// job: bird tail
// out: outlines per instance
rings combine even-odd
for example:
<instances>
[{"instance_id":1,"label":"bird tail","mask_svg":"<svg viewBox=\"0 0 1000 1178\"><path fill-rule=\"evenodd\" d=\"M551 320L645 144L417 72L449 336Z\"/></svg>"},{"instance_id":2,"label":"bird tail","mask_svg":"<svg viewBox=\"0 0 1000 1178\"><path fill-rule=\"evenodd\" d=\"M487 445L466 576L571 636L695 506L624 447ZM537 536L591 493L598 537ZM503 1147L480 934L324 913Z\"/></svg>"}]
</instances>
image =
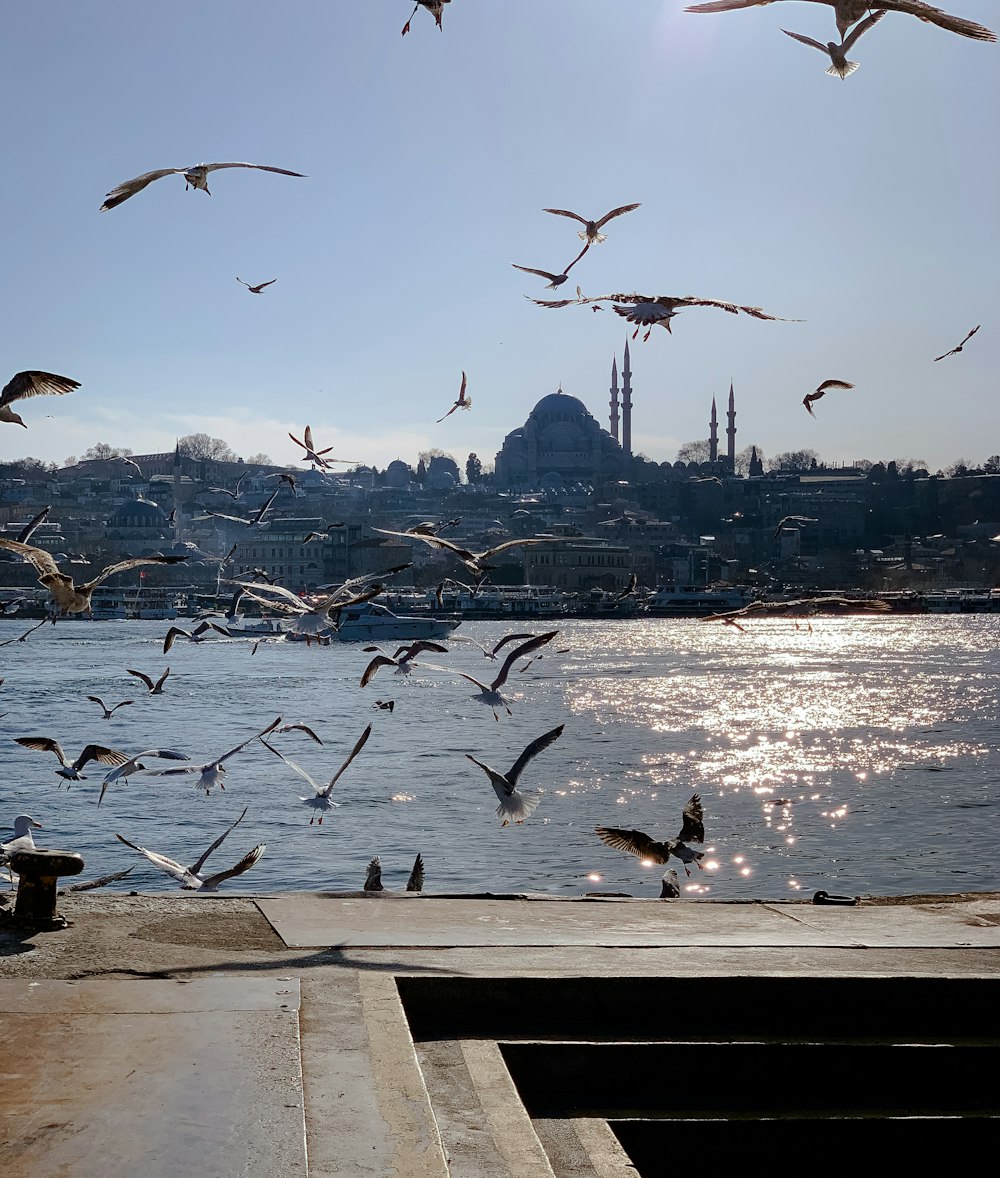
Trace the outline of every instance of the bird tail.
<instances>
[{"instance_id":1,"label":"bird tail","mask_svg":"<svg viewBox=\"0 0 1000 1178\"><path fill-rule=\"evenodd\" d=\"M507 826L510 822L521 823L531 815L541 802L541 795L530 792L520 792L516 790L501 801L497 808L496 813L502 820L502 825Z\"/></svg>"},{"instance_id":2,"label":"bird tail","mask_svg":"<svg viewBox=\"0 0 1000 1178\"><path fill-rule=\"evenodd\" d=\"M833 64L825 71L828 75L844 79L858 69L860 63L846 60L843 66Z\"/></svg>"},{"instance_id":3,"label":"bird tail","mask_svg":"<svg viewBox=\"0 0 1000 1178\"><path fill-rule=\"evenodd\" d=\"M594 244L600 244L606 240L606 235L598 232L592 238L588 238L587 230L582 230L577 234L582 240L591 242Z\"/></svg>"}]
</instances>

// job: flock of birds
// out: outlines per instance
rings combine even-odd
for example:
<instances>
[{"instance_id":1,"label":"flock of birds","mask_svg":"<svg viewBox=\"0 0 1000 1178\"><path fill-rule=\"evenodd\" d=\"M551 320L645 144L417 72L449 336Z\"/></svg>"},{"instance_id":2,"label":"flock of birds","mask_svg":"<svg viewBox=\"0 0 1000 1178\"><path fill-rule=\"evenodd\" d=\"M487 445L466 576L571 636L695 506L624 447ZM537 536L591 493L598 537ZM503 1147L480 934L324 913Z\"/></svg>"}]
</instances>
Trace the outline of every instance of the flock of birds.
<instances>
[{"instance_id":1,"label":"flock of birds","mask_svg":"<svg viewBox=\"0 0 1000 1178\"><path fill-rule=\"evenodd\" d=\"M97 805L110 787L135 775L192 778L199 790L224 789L227 762L251 746L261 745L313 788L299 799L313 812L309 822L319 824L338 804L333 798L334 788L364 748L373 730L369 723L328 782L319 782L275 745L277 736L298 731L322 746L323 740L305 723L283 724L281 716L215 758L199 762L176 749L148 749L134 754L92 742L70 760L57 739L39 734L14 738L24 748L54 755L59 765L55 771L67 784L86 780L83 769L93 762L106 767ZM993 31L918 0L811 0L833 8L840 40L823 43L798 32L783 30L790 37L830 58L828 73L844 80L859 67L846 54L889 13L907 14L962 36L983 41L996 41ZM312 599L301 598L277 584L237 581L233 613L241 594L284 616L285 632L312 641L328 641L341 610L379 595L397 566L376 577L357 578ZM607 304L647 339L657 324L672 334L672 319L685 307L702 306L770 321L786 321L759 308L706 297L620 293L585 298L578 285L575 298L531 300L542 307L588 306L597 313ZM31 563L51 597L54 616L88 613L94 590L115 575L147 565L177 563L183 556L151 556L118 561L78 586L45 549L27 543L46 510L15 539L0 537L0 547ZM705 853L689 845L704 842L704 812L697 793L684 807L682 827L676 836L659 841L641 831L598 826L596 833L606 845L649 862L668 866L660 894L667 899L681 892L669 859L701 868ZM530 741L505 773L467 753L468 759L485 772L498 800L496 812L503 825L527 821L542 801L539 793L518 788L529 763L561 738L563 724ZM250 870L265 852L265 844L257 844L230 869L206 875L205 863L246 816L246 809L189 867L118 835L122 843L189 889L209 891ZM510 699L501 692L517 662L526 670L558 633L508 635L482 654L495 661L504 647L510 646L497 675L488 683L463 671L456 672L478 689L473 698L492 709L496 720L501 710L511 715ZM100 211L111 211L167 175L183 176L185 188L211 195L207 179L212 172L239 168L304 178L300 172L270 165L241 162L216 162L148 171L115 187L106 196ZM403 532L384 530L385 535L419 540L456 558L479 586L490 571L492 559L507 548L553 542L551 538L512 540L476 553L438 535L442 527L428 524ZM562 286L591 248L604 242L607 223L641 207L638 202L621 205L593 220L567 209L547 208L544 212L578 222L583 246L563 269L555 271L513 264L516 269L546 280L549 290ZM37 396L64 395L81 387L77 380L40 370L18 371L0 392L0 422L28 427L12 406ZM442 643L419 641L395 649L365 648L375 655L361 676L362 689L372 682L381 669L392 666L396 675L409 675L418 655L449 653ZM758 603L713 619L744 629L736 619L762 613L808 614L857 606L857 602L825 597L821 602ZM34 848L32 831L42 825L27 814L14 820L14 838L0 845L0 869L19 851ZM316 444L308 424L301 439L288 434L312 468L326 470L341 460ZM201 642L213 633L233 637L231 627L207 618L192 631L173 626L164 640L164 655L179 636ZM770 4L777 0L713 0L685 9L694 13L714 13ZM446 0L418 0L401 33L408 34L414 15L425 8L440 30ZM828 378L802 399L807 411L831 390L852 390L850 382ZM170 667L156 677L128 668L127 673L143 683L151 697L163 694ZM223 516L250 528L259 527L279 492L281 483L265 504L249 517ZM458 397L438 422L472 406L464 370ZM382 891L380 859L370 862L363 890ZM126 699L109 707L99 695L85 697L101 707L104 720L135 701ZM423 860L418 854L406 890L421 891L424 877ZM251 294L260 295L278 279L252 284L236 278ZM958 354L980 328L976 325L959 344L934 360ZM372 707L391 714L393 700L377 700ZM279 476L294 489L294 475ZM429 670L446 671L444 667L423 663ZM165 767L149 767L159 761L173 762Z\"/></svg>"}]
</instances>

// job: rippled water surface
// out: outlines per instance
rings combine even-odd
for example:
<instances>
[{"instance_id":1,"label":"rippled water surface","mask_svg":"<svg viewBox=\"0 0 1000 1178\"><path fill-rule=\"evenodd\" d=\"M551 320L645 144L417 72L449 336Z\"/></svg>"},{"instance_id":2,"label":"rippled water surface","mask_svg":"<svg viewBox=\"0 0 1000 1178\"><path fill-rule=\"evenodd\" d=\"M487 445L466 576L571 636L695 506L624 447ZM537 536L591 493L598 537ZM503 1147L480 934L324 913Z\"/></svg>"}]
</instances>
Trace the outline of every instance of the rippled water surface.
<instances>
[{"instance_id":1,"label":"rippled water surface","mask_svg":"<svg viewBox=\"0 0 1000 1178\"><path fill-rule=\"evenodd\" d=\"M565 894L608 889L657 896L662 870L604 846L592 832L597 825L637 828L662 839L677 834L683 805L695 790L704 800L709 869L682 878L692 896L776 898L815 891L890 894L1000 888L1000 655L1000 617L819 618L810 627L785 619L755 620L747 633L697 621L565 622L548 655L511 679L513 717L493 713L470 698L471 685L456 676L418 669L409 682L381 671L368 689L357 684L369 656L355 645L264 644L253 657L245 640L180 641L165 659L160 648L169 623L63 622L0 650L0 745L3 757L0 826L26 811L44 824L37 844L82 852L88 877L139 864L123 887L170 888L173 883L115 840L114 832L189 864L247 806L248 815L208 865L225 868L262 840L268 851L251 873L225 886L250 890L359 888L368 858L380 854L385 885L401 887L417 850L425 856L428 890L528 890ZM104 767L90 765L87 781L62 789L54 757L16 746L14 736L57 737L71 758L92 740L133 753L146 748L177 747L201 762L225 751L278 716L311 724L326 742L322 749L296 733L280 737L280 748L322 782L328 781L368 722L375 726L367 746L335 788L342 805L318 827L298 797L310 787L256 743L230 761L227 789L207 796L187 778L134 778L95 807ZM490 783L466 752L505 772L530 740L562 722L566 732L526 769L521 788L545 790L540 807L524 825L500 828ZM473 647L457 646L436 661L489 680L495 667ZM149 697L125 667L156 672L172 666L163 696ZM138 701L106 722L88 694ZM501 623L465 623L460 632L490 642L506 632ZM24 632L24 621L2 621L0 640ZM396 700L394 714L371 710L374 698Z\"/></svg>"}]
</instances>

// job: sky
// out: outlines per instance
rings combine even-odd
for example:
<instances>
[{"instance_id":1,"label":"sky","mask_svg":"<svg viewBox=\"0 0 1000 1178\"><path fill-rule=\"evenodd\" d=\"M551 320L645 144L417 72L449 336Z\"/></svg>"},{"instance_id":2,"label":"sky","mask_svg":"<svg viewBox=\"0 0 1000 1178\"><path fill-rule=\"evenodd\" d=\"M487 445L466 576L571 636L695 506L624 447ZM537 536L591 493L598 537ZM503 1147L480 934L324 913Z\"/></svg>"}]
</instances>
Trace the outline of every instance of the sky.
<instances>
[{"instance_id":1,"label":"sky","mask_svg":"<svg viewBox=\"0 0 1000 1178\"><path fill-rule=\"evenodd\" d=\"M176 437L199 431L223 438L239 453L296 465L301 451L286 437L311 423L317 444L378 467L432 447L489 461L540 398L559 387L580 398L607 429L611 359L621 356L628 326L610 312L535 307L525 296L557 297L511 263L558 271L579 251L575 222L541 211L556 206L597 218L616 205L640 201L570 273L587 296L623 291L721 298L801 321L777 324L695 307L633 345L633 448L663 462L684 442L706 437L711 398L736 390L738 447L754 442L768 454L810 447L830 461L913 457L937 467L1000 452L1000 166L1000 46L959 37L905 15L891 13L852 49L862 68L844 82L825 76L826 57L782 35L781 28L835 40L832 8L790 0L747 11L688 15L681 0L452 0L439 32L423 10L401 38L408 0L176 0L157 6L126 0L52 0L5 9L0 57L6 176L0 194L3 240L2 378L37 367L82 381L76 394L22 403L28 431L0 423L0 461L28 455L60 463L101 440L140 453L171 449ZM236 169L213 174L209 197L168 176L109 213L97 211L110 188L149 169L242 160L302 171L306 180ZM996 0L940 0L948 10L1000 30ZM804 411L801 398L828 377L856 384ZM474 407L435 424L456 398L463 369ZM983 328L959 356L933 363L979 322ZM278 281L257 298L235 281Z\"/></svg>"}]
</instances>

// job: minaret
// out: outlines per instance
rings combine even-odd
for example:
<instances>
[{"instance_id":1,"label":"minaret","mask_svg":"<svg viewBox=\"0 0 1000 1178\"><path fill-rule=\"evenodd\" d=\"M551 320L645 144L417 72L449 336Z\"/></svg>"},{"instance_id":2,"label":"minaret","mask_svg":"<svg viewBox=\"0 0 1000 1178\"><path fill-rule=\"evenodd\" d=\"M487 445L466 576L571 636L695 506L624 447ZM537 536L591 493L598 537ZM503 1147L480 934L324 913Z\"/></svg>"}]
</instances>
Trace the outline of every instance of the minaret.
<instances>
[{"instance_id":1,"label":"minaret","mask_svg":"<svg viewBox=\"0 0 1000 1178\"><path fill-rule=\"evenodd\" d=\"M728 443L727 456L730 472L734 471L735 467L736 441L735 407L733 385L731 380L729 396L728 413L727 412L728 422L727 433Z\"/></svg>"},{"instance_id":2,"label":"minaret","mask_svg":"<svg viewBox=\"0 0 1000 1178\"><path fill-rule=\"evenodd\" d=\"M710 462L715 463L718 459L718 423L716 401L713 395L711 410L710 427Z\"/></svg>"},{"instance_id":3,"label":"minaret","mask_svg":"<svg viewBox=\"0 0 1000 1178\"><path fill-rule=\"evenodd\" d=\"M175 445L172 474L173 522L174 540L178 542L181 538L181 509L180 494L182 466L178 440Z\"/></svg>"},{"instance_id":4,"label":"minaret","mask_svg":"<svg viewBox=\"0 0 1000 1178\"><path fill-rule=\"evenodd\" d=\"M610 410L610 426L611 434L615 441L619 441L619 398L617 363L616 357L613 358Z\"/></svg>"},{"instance_id":5,"label":"minaret","mask_svg":"<svg viewBox=\"0 0 1000 1178\"><path fill-rule=\"evenodd\" d=\"M622 375L623 382L622 393L622 437L621 441L622 449L626 457L631 458L632 454L631 441L631 411L632 407L631 392L631 376L629 346L626 339Z\"/></svg>"}]
</instances>

